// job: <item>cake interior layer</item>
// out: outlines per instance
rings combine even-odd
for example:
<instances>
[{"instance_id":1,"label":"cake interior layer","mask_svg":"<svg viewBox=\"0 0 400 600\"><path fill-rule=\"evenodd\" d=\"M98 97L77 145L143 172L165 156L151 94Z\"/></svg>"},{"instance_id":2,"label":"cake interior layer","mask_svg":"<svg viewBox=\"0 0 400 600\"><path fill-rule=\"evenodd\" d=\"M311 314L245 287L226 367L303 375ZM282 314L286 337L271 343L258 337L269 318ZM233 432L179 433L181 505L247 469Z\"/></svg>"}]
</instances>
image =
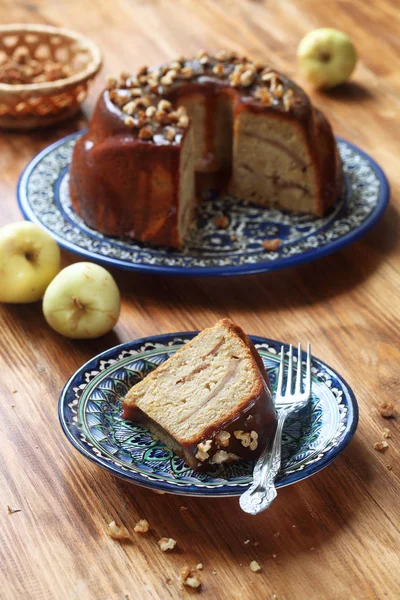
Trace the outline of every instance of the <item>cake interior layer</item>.
<instances>
[{"instance_id":1,"label":"cake interior layer","mask_svg":"<svg viewBox=\"0 0 400 600\"><path fill-rule=\"evenodd\" d=\"M318 212L317 187L315 171L303 128L297 121L284 118L275 112L265 113L255 112L240 102L239 95L232 89L223 89L204 84L203 90L189 86L184 87L174 101L185 106L192 121L194 148L194 163L197 176L197 184L203 180L198 175L212 174L212 188L224 189L232 173L229 191L232 195L262 206L275 206L297 212ZM204 185L197 189L198 195L203 191Z\"/></svg>"},{"instance_id":2,"label":"cake interior layer","mask_svg":"<svg viewBox=\"0 0 400 600\"><path fill-rule=\"evenodd\" d=\"M240 339L232 335L222 326L215 326L204 335L202 333L168 361L166 365L158 368L156 373L152 374L131 389L127 396L126 402L137 407L153 420L158 423L172 436L184 445L199 439L210 423L221 423L221 427L233 417L237 415L237 410L246 406L247 399L259 388L260 377L245 345Z\"/></svg>"}]
</instances>

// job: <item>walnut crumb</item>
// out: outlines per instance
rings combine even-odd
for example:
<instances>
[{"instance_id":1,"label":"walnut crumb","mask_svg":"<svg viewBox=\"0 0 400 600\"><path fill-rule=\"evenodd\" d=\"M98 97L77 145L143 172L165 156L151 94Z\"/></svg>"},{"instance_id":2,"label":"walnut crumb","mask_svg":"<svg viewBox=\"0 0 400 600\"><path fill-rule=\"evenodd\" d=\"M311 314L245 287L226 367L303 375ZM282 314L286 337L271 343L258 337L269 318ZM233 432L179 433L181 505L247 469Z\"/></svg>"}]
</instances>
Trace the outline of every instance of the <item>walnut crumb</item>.
<instances>
[{"instance_id":1,"label":"walnut crumb","mask_svg":"<svg viewBox=\"0 0 400 600\"><path fill-rule=\"evenodd\" d=\"M279 248L281 241L278 237L273 239L268 239L263 241L262 244L263 249L267 251L274 251Z\"/></svg>"},{"instance_id":2,"label":"walnut crumb","mask_svg":"<svg viewBox=\"0 0 400 600\"><path fill-rule=\"evenodd\" d=\"M392 437L389 428L384 428L383 431L382 436L383 434L383 438L388 439L390 439Z\"/></svg>"},{"instance_id":3,"label":"walnut crumb","mask_svg":"<svg viewBox=\"0 0 400 600\"><path fill-rule=\"evenodd\" d=\"M222 215L215 218L215 224L218 228L225 229L227 228L229 224L229 220L227 216L223 215Z\"/></svg>"},{"instance_id":4,"label":"walnut crumb","mask_svg":"<svg viewBox=\"0 0 400 600\"><path fill-rule=\"evenodd\" d=\"M198 570L202 570L203 569L203 565L202 563L198 563L196 567Z\"/></svg>"},{"instance_id":5,"label":"walnut crumb","mask_svg":"<svg viewBox=\"0 0 400 600\"><path fill-rule=\"evenodd\" d=\"M168 551L169 550L173 550L175 547L177 542L173 538L169 538L163 537L157 542L159 545L162 552Z\"/></svg>"},{"instance_id":6,"label":"walnut crumb","mask_svg":"<svg viewBox=\"0 0 400 600\"><path fill-rule=\"evenodd\" d=\"M386 441L382 441L374 444L374 449L380 452L385 452L388 447L388 443Z\"/></svg>"},{"instance_id":7,"label":"walnut crumb","mask_svg":"<svg viewBox=\"0 0 400 600\"><path fill-rule=\"evenodd\" d=\"M7 510L9 515L19 512L23 511L22 510L22 509L17 508L13 508L9 506L7 506Z\"/></svg>"},{"instance_id":8,"label":"walnut crumb","mask_svg":"<svg viewBox=\"0 0 400 600\"><path fill-rule=\"evenodd\" d=\"M13 394L17 393L17 389L13 388L12 391Z\"/></svg>"},{"instance_id":9,"label":"walnut crumb","mask_svg":"<svg viewBox=\"0 0 400 600\"><path fill-rule=\"evenodd\" d=\"M108 535L114 539L126 539L130 538L130 534L126 527L122 524L118 524L114 521L113 521L108 524L108 529L107 531Z\"/></svg>"},{"instance_id":10,"label":"walnut crumb","mask_svg":"<svg viewBox=\"0 0 400 600\"><path fill-rule=\"evenodd\" d=\"M149 530L149 524L147 520L143 519L142 519L135 525L134 530L135 532L140 533L147 533Z\"/></svg>"},{"instance_id":11,"label":"walnut crumb","mask_svg":"<svg viewBox=\"0 0 400 600\"><path fill-rule=\"evenodd\" d=\"M250 567L251 571L256 572L260 572L262 568L258 562L254 560L250 563Z\"/></svg>"},{"instance_id":12,"label":"walnut crumb","mask_svg":"<svg viewBox=\"0 0 400 600\"><path fill-rule=\"evenodd\" d=\"M142 140L151 140L153 137L153 130L149 127L145 127L142 127L139 132L139 138Z\"/></svg>"},{"instance_id":13,"label":"walnut crumb","mask_svg":"<svg viewBox=\"0 0 400 600\"><path fill-rule=\"evenodd\" d=\"M184 566L180 572L180 581L186 586L194 588L199 588L201 585L201 580L199 575L192 570L188 566Z\"/></svg>"},{"instance_id":14,"label":"walnut crumb","mask_svg":"<svg viewBox=\"0 0 400 600\"><path fill-rule=\"evenodd\" d=\"M387 418L391 418L396 416L397 412L397 410L393 403L389 402L384 402L379 404L379 412L382 417Z\"/></svg>"}]
</instances>

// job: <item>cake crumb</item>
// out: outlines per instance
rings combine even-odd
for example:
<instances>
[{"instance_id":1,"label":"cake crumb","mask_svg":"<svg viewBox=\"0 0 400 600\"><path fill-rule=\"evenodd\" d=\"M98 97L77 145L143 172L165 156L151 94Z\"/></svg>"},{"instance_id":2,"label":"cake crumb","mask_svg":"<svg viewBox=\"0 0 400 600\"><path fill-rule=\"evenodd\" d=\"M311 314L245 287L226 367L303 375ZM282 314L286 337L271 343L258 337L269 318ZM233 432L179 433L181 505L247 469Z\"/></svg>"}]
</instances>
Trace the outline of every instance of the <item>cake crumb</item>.
<instances>
[{"instance_id":1,"label":"cake crumb","mask_svg":"<svg viewBox=\"0 0 400 600\"><path fill-rule=\"evenodd\" d=\"M276 554L272 554L273 559L274 558L277 558L277 555Z\"/></svg>"},{"instance_id":2,"label":"cake crumb","mask_svg":"<svg viewBox=\"0 0 400 600\"><path fill-rule=\"evenodd\" d=\"M383 438L388 439L390 439L392 437L390 432L389 428L384 428L383 431L382 436L383 434Z\"/></svg>"},{"instance_id":3,"label":"cake crumb","mask_svg":"<svg viewBox=\"0 0 400 600\"><path fill-rule=\"evenodd\" d=\"M177 542L173 538L169 538L163 537L157 542L160 547L161 551L164 552L169 550L173 550Z\"/></svg>"},{"instance_id":4,"label":"cake crumb","mask_svg":"<svg viewBox=\"0 0 400 600\"><path fill-rule=\"evenodd\" d=\"M382 441L380 442L376 442L374 445L374 449L380 452L385 452L388 447L388 443L386 441Z\"/></svg>"},{"instance_id":5,"label":"cake crumb","mask_svg":"<svg viewBox=\"0 0 400 600\"><path fill-rule=\"evenodd\" d=\"M216 571L212 571L212 575L217 575L217 572Z\"/></svg>"},{"instance_id":6,"label":"cake crumb","mask_svg":"<svg viewBox=\"0 0 400 600\"><path fill-rule=\"evenodd\" d=\"M19 512L23 511L21 510L23 509L17 508L10 507L8 504L7 509L9 515Z\"/></svg>"},{"instance_id":7,"label":"cake crumb","mask_svg":"<svg viewBox=\"0 0 400 600\"><path fill-rule=\"evenodd\" d=\"M260 542L258 541L256 541L251 544L255 547L256 547L260 545Z\"/></svg>"},{"instance_id":8,"label":"cake crumb","mask_svg":"<svg viewBox=\"0 0 400 600\"><path fill-rule=\"evenodd\" d=\"M166 492L165 491L157 490L150 490L154 493L158 495L164 495Z\"/></svg>"},{"instance_id":9,"label":"cake crumb","mask_svg":"<svg viewBox=\"0 0 400 600\"><path fill-rule=\"evenodd\" d=\"M194 588L199 588L201 585L201 580L199 575L193 571L186 565L181 569L180 574L180 581L186 586Z\"/></svg>"},{"instance_id":10,"label":"cake crumb","mask_svg":"<svg viewBox=\"0 0 400 600\"><path fill-rule=\"evenodd\" d=\"M215 218L215 224L218 228L225 229L227 228L229 224L229 220L227 216L223 215L222 215Z\"/></svg>"},{"instance_id":11,"label":"cake crumb","mask_svg":"<svg viewBox=\"0 0 400 600\"><path fill-rule=\"evenodd\" d=\"M130 538L130 534L126 527L122 524L118 524L114 521L113 521L108 524L108 529L107 531L108 535L114 539L126 539Z\"/></svg>"},{"instance_id":12,"label":"cake crumb","mask_svg":"<svg viewBox=\"0 0 400 600\"><path fill-rule=\"evenodd\" d=\"M310 551L313 551L314 549L314 547L310 547Z\"/></svg>"},{"instance_id":13,"label":"cake crumb","mask_svg":"<svg viewBox=\"0 0 400 600\"><path fill-rule=\"evenodd\" d=\"M164 580L165 584L169 585L171 582L171 578L167 578Z\"/></svg>"},{"instance_id":14,"label":"cake crumb","mask_svg":"<svg viewBox=\"0 0 400 600\"><path fill-rule=\"evenodd\" d=\"M138 521L139 522L135 525L134 530L135 532L142 533L147 533L149 530L149 524L147 520L143 519L142 519Z\"/></svg>"},{"instance_id":15,"label":"cake crumb","mask_svg":"<svg viewBox=\"0 0 400 600\"><path fill-rule=\"evenodd\" d=\"M280 532L277 532L272 535L276 538L278 538L280 536Z\"/></svg>"},{"instance_id":16,"label":"cake crumb","mask_svg":"<svg viewBox=\"0 0 400 600\"><path fill-rule=\"evenodd\" d=\"M294 524L293 523L292 528L296 528L296 525Z\"/></svg>"},{"instance_id":17,"label":"cake crumb","mask_svg":"<svg viewBox=\"0 0 400 600\"><path fill-rule=\"evenodd\" d=\"M250 567L251 571L256 572L260 572L262 569L260 565L257 561L253 560L250 564Z\"/></svg>"},{"instance_id":18,"label":"cake crumb","mask_svg":"<svg viewBox=\"0 0 400 600\"><path fill-rule=\"evenodd\" d=\"M384 402L380 403L378 408L379 412L380 415L385 418L392 418L396 416L397 412L397 410L393 403L389 402Z\"/></svg>"},{"instance_id":19,"label":"cake crumb","mask_svg":"<svg viewBox=\"0 0 400 600\"><path fill-rule=\"evenodd\" d=\"M250 539L248 539L244 541L245 546L246 545L250 543Z\"/></svg>"},{"instance_id":20,"label":"cake crumb","mask_svg":"<svg viewBox=\"0 0 400 600\"><path fill-rule=\"evenodd\" d=\"M11 407L14 408L15 406L15 404L11 404Z\"/></svg>"},{"instance_id":21,"label":"cake crumb","mask_svg":"<svg viewBox=\"0 0 400 600\"><path fill-rule=\"evenodd\" d=\"M278 249L281 243L281 241L278 237L273 239L267 239L262 241L262 246L264 250L269 251L274 251Z\"/></svg>"},{"instance_id":22,"label":"cake crumb","mask_svg":"<svg viewBox=\"0 0 400 600\"><path fill-rule=\"evenodd\" d=\"M188 510L188 507L184 505L183 504L180 508L180 512L184 512L184 511Z\"/></svg>"},{"instance_id":23,"label":"cake crumb","mask_svg":"<svg viewBox=\"0 0 400 600\"><path fill-rule=\"evenodd\" d=\"M203 565L202 563L198 563L196 567L198 570L202 570L203 569Z\"/></svg>"}]
</instances>

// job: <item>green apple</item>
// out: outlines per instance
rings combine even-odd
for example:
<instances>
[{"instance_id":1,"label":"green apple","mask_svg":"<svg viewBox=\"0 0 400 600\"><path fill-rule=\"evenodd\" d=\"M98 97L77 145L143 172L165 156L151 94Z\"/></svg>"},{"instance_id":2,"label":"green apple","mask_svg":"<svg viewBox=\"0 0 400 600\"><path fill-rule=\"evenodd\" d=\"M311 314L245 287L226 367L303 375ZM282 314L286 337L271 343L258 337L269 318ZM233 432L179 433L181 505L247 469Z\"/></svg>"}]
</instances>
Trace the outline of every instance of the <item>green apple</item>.
<instances>
[{"instance_id":1,"label":"green apple","mask_svg":"<svg viewBox=\"0 0 400 600\"><path fill-rule=\"evenodd\" d=\"M310 81L316 88L327 89L334 87L343 83L349 78L355 67L357 60L357 54L354 46L350 38L344 33L338 30L331 28L321 28L308 33L301 41L298 47L297 52L298 61L302 77Z\"/></svg>"},{"instance_id":2,"label":"green apple","mask_svg":"<svg viewBox=\"0 0 400 600\"><path fill-rule=\"evenodd\" d=\"M60 250L53 238L39 226L27 221L9 223L0 229L0 302L9 303L28 303L37 301L42 297L48 285L60 270Z\"/></svg>"},{"instance_id":3,"label":"green apple","mask_svg":"<svg viewBox=\"0 0 400 600\"><path fill-rule=\"evenodd\" d=\"M79 262L63 269L53 280L46 290L43 300L43 310L46 321L54 330L68 338L81 339L100 337L111 330L117 322L120 314L120 294L116 282L108 271L99 265L87 262Z\"/></svg>"}]
</instances>

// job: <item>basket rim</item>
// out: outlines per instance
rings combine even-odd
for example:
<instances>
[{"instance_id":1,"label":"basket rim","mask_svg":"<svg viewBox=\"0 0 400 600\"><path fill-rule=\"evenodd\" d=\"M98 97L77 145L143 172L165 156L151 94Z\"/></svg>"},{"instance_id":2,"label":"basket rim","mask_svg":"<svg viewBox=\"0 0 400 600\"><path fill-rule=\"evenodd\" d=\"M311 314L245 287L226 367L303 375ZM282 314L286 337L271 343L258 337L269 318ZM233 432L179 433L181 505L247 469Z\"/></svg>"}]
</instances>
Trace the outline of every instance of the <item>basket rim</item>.
<instances>
[{"instance_id":1,"label":"basket rim","mask_svg":"<svg viewBox=\"0 0 400 600\"><path fill-rule=\"evenodd\" d=\"M11 95L17 95L22 92L42 92L47 91L52 92L63 89L65 86L71 87L97 74L102 65L102 54L97 44L85 36L70 29L47 25L35 24L13 23L14 24L0 25L0 36L22 33L38 33L45 32L76 41L90 52L91 58L90 64L80 71L68 77L49 82L34 83L28 84L12 84L0 83L0 93L7 93Z\"/></svg>"}]
</instances>

